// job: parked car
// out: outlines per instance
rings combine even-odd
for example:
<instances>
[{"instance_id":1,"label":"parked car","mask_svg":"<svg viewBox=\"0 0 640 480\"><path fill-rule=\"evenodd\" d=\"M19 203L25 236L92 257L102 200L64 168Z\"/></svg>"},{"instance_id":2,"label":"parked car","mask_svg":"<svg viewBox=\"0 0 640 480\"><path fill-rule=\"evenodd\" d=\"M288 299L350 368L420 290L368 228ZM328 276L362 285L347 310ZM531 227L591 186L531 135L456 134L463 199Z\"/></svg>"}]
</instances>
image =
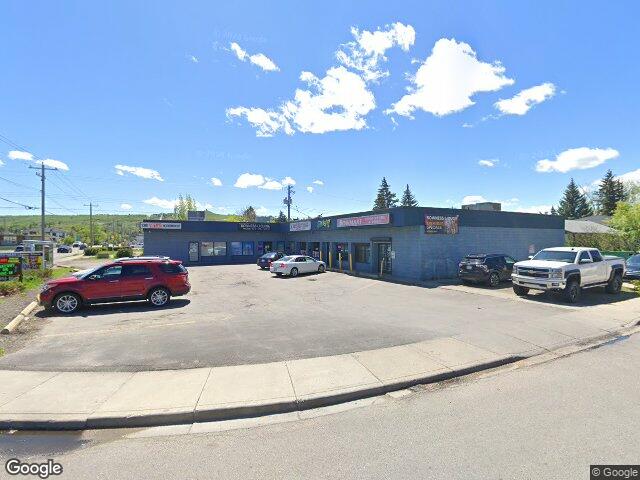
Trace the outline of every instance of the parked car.
<instances>
[{"instance_id":1,"label":"parked car","mask_svg":"<svg viewBox=\"0 0 640 480\"><path fill-rule=\"evenodd\" d=\"M472 254L467 256L459 263L458 276L463 283L485 283L492 287L497 287L503 281L510 280L513 268L513 266L516 262L512 257L502 254Z\"/></svg>"},{"instance_id":2,"label":"parked car","mask_svg":"<svg viewBox=\"0 0 640 480\"><path fill-rule=\"evenodd\" d=\"M73 252L73 248L71 246L65 245L61 245L57 247L56 252L59 253L71 253Z\"/></svg>"},{"instance_id":3,"label":"parked car","mask_svg":"<svg viewBox=\"0 0 640 480\"><path fill-rule=\"evenodd\" d=\"M23 245L18 245L14 248L14 252L24 252L25 250L25 246Z\"/></svg>"},{"instance_id":4,"label":"parked car","mask_svg":"<svg viewBox=\"0 0 640 480\"><path fill-rule=\"evenodd\" d=\"M635 254L637 255L633 255L626 260L626 265L627 269L624 278L632 280L640 280L640 254Z\"/></svg>"},{"instance_id":5,"label":"parked car","mask_svg":"<svg viewBox=\"0 0 640 480\"><path fill-rule=\"evenodd\" d=\"M257 262L257 266L263 269L269 269L272 262L280 259L284 257L284 253L280 252L269 252L258 258Z\"/></svg>"},{"instance_id":6,"label":"parked car","mask_svg":"<svg viewBox=\"0 0 640 480\"><path fill-rule=\"evenodd\" d=\"M82 305L100 303L147 299L152 306L161 307L169 303L170 297L184 295L191 291L187 270L180 261L159 259L143 260L115 261L72 276L48 281L42 288L37 297L38 303L46 308L51 308L63 314L70 314L78 310Z\"/></svg>"},{"instance_id":7,"label":"parked car","mask_svg":"<svg viewBox=\"0 0 640 480\"><path fill-rule=\"evenodd\" d=\"M313 273L311 272L323 273L326 269L326 265L324 262L308 256L292 255L294 256L286 256L271 264L270 271L278 276L285 275L295 277L303 273Z\"/></svg>"},{"instance_id":8,"label":"parked car","mask_svg":"<svg viewBox=\"0 0 640 480\"><path fill-rule=\"evenodd\" d=\"M622 283L626 270L625 262L622 258L611 256L603 256L598 249L592 248L568 247L558 247L541 250L529 260L515 263L512 277L513 291L520 296L525 296L532 289L562 293L565 300L571 303L577 302L582 289L605 286L608 293L616 294L621 291Z\"/></svg>"},{"instance_id":9,"label":"parked car","mask_svg":"<svg viewBox=\"0 0 640 480\"><path fill-rule=\"evenodd\" d=\"M87 246L86 244L81 242L78 246L79 250L85 250Z\"/></svg>"},{"instance_id":10,"label":"parked car","mask_svg":"<svg viewBox=\"0 0 640 480\"><path fill-rule=\"evenodd\" d=\"M73 242L72 245L73 248L79 248L81 243L83 242L77 241L75 242Z\"/></svg>"}]
</instances>

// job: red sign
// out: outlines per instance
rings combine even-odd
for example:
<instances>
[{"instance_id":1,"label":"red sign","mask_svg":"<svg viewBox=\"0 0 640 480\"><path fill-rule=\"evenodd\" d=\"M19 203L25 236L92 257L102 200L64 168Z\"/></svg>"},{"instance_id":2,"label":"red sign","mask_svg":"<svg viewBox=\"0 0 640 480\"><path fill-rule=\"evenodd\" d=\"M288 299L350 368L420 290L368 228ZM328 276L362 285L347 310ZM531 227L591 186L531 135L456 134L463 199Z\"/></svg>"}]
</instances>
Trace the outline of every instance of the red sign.
<instances>
[{"instance_id":1,"label":"red sign","mask_svg":"<svg viewBox=\"0 0 640 480\"><path fill-rule=\"evenodd\" d=\"M390 223L390 213L385 213L383 214L379 214L356 217L338 218L336 222L338 228L343 227L352 227L374 225L384 225Z\"/></svg>"}]
</instances>

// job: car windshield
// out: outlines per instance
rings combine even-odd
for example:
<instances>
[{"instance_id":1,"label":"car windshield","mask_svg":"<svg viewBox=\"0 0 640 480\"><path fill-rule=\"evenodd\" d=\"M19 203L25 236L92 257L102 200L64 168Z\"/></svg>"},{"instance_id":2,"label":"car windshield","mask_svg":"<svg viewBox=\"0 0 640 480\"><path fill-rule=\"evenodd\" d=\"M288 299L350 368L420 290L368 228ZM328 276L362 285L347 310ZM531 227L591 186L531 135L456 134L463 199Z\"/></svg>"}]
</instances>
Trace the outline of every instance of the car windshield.
<instances>
[{"instance_id":1,"label":"car windshield","mask_svg":"<svg viewBox=\"0 0 640 480\"><path fill-rule=\"evenodd\" d=\"M274 253L267 253L262 256L262 258L268 259L269 258L275 258L276 254Z\"/></svg>"},{"instance_id":2,"label":"car windshield","mask_svg":"<svg viewBox=\"0 0 640 480\"><path fill-rule=\"evenodd\" d=\"M533 258L533 260L550 261L555 261L569 263L574 263L576 256L576 252L570 251L548 250L542 250L536 254Z\"/></svg>"},{"instance_id":3,"label":"car windshield","mask_svg":"<svg viewBox=\"0 0 640 480\"><path fill-rule=\"evenodd\" d=\"M635 255L633 256L632 256L627 259L627 265L636 266L640 266L640 255Z\"/></svg>"}]
</instances>

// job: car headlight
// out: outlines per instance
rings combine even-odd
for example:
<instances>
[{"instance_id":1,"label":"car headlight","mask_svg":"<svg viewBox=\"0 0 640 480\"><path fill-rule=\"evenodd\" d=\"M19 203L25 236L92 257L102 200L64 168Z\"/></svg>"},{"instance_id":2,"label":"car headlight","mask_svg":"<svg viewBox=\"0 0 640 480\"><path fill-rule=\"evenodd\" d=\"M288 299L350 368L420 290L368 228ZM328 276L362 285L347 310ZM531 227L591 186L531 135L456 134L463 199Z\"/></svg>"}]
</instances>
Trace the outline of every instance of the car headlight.
<instances>
[{"instance_id":1,"label":"car headlight","mask_svg":"<svg viewBox=\"0 0 640 480\"><path fill-rule=\"evenodd\" d=\"M518 274L518 267L516 266L513 267L513 272L514 274Z\"/></svg>"},{"instance_id":2,"label":"car headlight","mask_svg":"<svg viewBox=\"0 0 640 480\"><path fill-rule=\"evenodd\" d=\"M40 292L43 293L47 291L52 288L52 286L48 284L45 284L41 287Z\"/></svg>"},{"instance_id":3,"label":"car headlight","mask_svg":"<svg viewBox=\"0 0 640 480\"><path fill-rule=\"evenodd\" d=\"M551 269L550 272L549 278L554 279L562 279L563 277L563 271L560 269Z\"/></svg>"}]
</instances>

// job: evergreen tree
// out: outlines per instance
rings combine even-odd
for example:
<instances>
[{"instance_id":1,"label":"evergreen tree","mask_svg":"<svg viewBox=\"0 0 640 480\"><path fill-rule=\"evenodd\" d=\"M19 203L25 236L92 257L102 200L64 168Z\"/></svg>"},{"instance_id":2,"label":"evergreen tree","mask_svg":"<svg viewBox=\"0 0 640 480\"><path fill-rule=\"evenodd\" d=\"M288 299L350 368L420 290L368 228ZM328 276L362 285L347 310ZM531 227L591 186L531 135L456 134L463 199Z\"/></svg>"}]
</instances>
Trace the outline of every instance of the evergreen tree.
<instances>
[{"instance_id":1,"label":"evergreen tree","mask_svg":"<svg viewBox=\"0 0 640 480\"><path fill-rule=\"evenodd\" d=\"M617 203L625 200L625 189L622 181L615 179L611 170L608 170L602 180L596 196L599 208L599 213L603 215L613 215Z\"/></svg>"},{"instance_id":2,"label":"evergreen tree","mask_svg":"<svg viewBox=\"0 0 640 480\"><path fill-rule=\"evenodd\" d=\"M565 191L558 208L558 214L563 216L567 219L576 219L592 215L593 213L585 195L580 191L573 178L572 178Z\"/></svg>"},{"instance_id":3,"label":"evergreen tree","mask_svg":"<svg viewBox=\"0 0 640 480\"><path fill-rule=\"evenodd\" d=\"M554 206L552 206L550 212L551 215L558 215L558 213Z\"/></svg>"},{"instance_id":4,"label":"evergreen tree","mask_svg":"<svg viewBox=\"0 0 640 480\"><path fill-rule=\"evenodd\" d=\"M418 206L418 203L415 197L410 190L409 185L407 184L402 197L400 205L404 207L414 207Z\"/></svg>"},{"instance_id":5,"label":"evergreen tree","mask_svg":"<svg viewBox=\"0 0 640 480\"><path fill-rule=\"evenodd\" d=\"M248 206L242 211L241 216L243 220L244 221L253 222L257 221L256 220L257 215L255 210L252 206Z\"/></svg>"},{"instance_id":6,"label":"evergreen tree","mask_svg":"<svg viewBox=\"0 0 640 480\"><path fill-rule=\"evenodd\" d=\"M281 211L279 211L279 214L276 220L277 223L285 223L287 222L287 218L285 214Z\"/></svg>"},{"instance_id":7,"label":"evergreen tree","mask_svg":"<svg viewBox=\"0 0 640 480\"><path fill-rule=\"evenodd\" d=\"M377 196L374 202L373 210L379 210L391 208L396 206L398 201L395 193L391 192L388 184L385 177L382 178L381 184L378 190Z\"/></svg>"}]
</instances>

